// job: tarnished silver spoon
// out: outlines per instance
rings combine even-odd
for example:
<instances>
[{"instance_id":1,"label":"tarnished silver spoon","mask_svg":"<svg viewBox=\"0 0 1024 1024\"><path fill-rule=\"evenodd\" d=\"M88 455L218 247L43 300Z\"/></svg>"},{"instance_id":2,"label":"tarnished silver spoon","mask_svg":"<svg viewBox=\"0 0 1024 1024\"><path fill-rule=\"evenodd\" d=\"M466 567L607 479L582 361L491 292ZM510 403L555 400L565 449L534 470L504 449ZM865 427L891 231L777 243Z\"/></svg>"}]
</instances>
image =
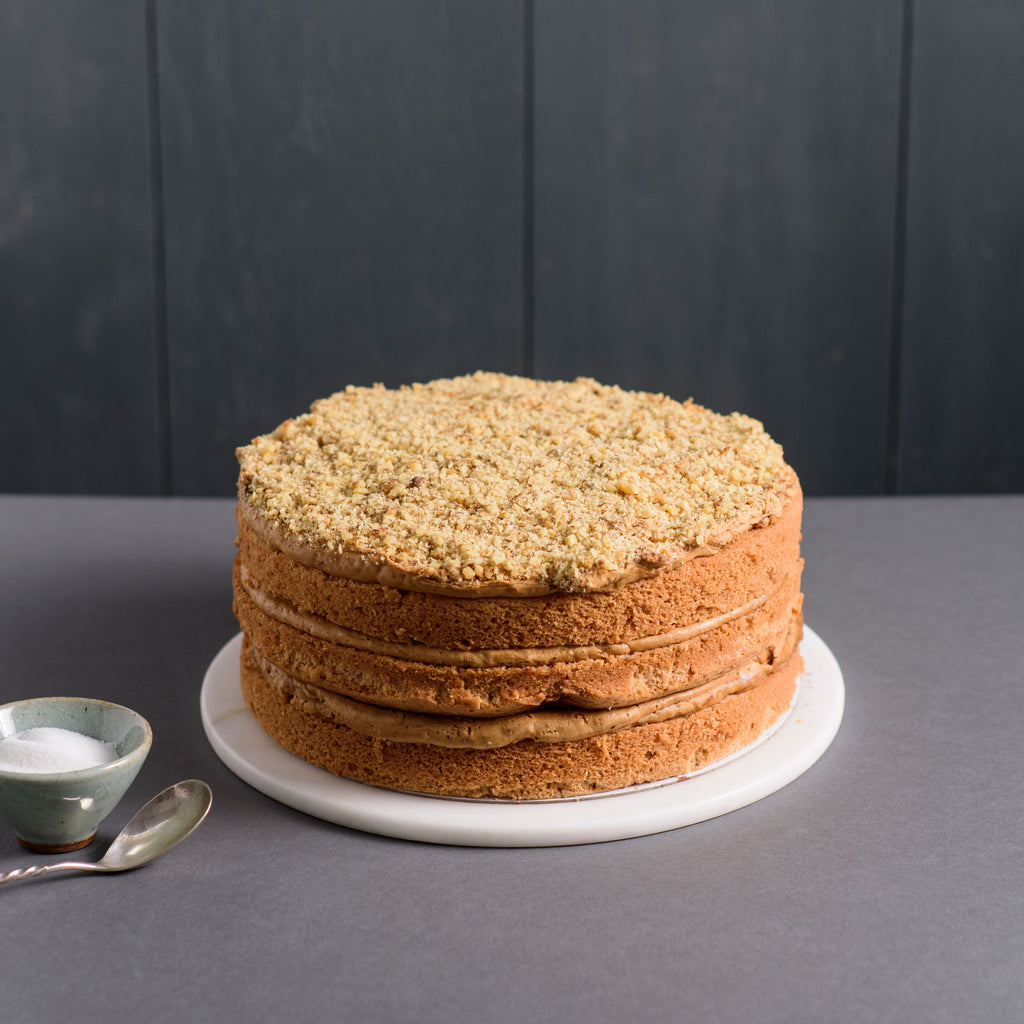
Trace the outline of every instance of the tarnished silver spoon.
<instances>
[{"instance_id":1,"label":"tarnished silver spoon","mask_svg":"<svg viewBox=\"0 0 1024 1024\"><path fill-rule=\"evenodd\" d=\"M193 779L180 782L162 791L139 810L112 843L101 860L94 862L64 861L16 869L0 874L0 884L62 871L118 872L141 867L166 852L189 835L204 819L212 804L212 792L205 782Z\"/></svg>"}]
</instances>

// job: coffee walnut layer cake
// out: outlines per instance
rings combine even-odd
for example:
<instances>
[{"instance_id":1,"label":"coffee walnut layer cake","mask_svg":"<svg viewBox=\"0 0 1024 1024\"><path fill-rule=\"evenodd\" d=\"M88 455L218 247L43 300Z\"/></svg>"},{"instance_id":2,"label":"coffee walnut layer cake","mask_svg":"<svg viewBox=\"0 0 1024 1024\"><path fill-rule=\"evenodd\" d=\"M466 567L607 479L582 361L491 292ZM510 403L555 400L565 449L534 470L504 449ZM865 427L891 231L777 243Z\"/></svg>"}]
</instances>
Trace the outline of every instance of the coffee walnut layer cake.
<instances>
[{"instance_id":1,"label":"coffee walnut layer cake","mask_svg":"<svg viewBox=\"0 0 1024 1024\"><path fill-rule=\"evenodd\" d=\"M450 796L534 799L583 794L675 777L706 766L754 742L790 709L801 667L801 489L780 448L754 419L581 379L566 384L481 373L397 389L348 387L239 450L238 554L234 572L234 608L244 633L240 677L246 701L264 730L285 748L325 770L378 786Z\"/></svg>"}]
</instances>

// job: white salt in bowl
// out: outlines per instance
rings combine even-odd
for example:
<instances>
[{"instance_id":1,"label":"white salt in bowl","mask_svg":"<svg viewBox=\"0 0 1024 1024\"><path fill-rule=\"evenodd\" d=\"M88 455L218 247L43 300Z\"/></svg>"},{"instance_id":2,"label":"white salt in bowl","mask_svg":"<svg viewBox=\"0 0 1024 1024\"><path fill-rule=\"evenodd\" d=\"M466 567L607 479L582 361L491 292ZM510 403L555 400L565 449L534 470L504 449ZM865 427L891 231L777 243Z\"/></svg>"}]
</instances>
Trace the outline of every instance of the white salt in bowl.
<instances>
[{"instance_id":1,"label":"white salt in bowl","mask_svg":"<svg viewBox=\"0 0 1024 1024\"><path fill-rule=\"evenodd\" d=\"M128 708L100 700L76 697L42 697L18 701L0 706L0 814L12 825L21 845L36 852L61 853L82 848L92 841L102 820L114 809L137 775L152 745L152 728L142 716ZM102 763L76 768L98 743L108 745ZM3 741L32 730L43 730L37 745L16 738L4 757ZM17 747L17 757L12 757L11 746Z\"/></svg>"}]
</instances>

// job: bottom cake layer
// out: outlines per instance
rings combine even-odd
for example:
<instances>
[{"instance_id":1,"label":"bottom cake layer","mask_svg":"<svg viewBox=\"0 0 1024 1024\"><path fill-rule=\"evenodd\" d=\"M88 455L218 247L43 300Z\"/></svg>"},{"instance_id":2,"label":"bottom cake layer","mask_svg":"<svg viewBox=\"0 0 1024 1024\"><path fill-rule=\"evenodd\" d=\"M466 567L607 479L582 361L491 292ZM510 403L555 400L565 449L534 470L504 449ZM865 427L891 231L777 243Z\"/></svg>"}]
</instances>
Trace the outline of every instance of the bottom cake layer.
<instances>
[{"instance_id":1,"label":"bottom cake layer","mask_svg":"<svg viewBox=\"0 0 1024 1024\"><path fill-rule=\"evenodd\" d=\"M685 716L570 742L523 741L492 749L452 748L367 737L347 726L302 710L284 693L267 682L246 641L243 645L240 667L242 694L263 730L284 748L326 771L380 787L454 797L528 799L544 799L607 791L684 775L722 759L754 742L789 709L803 664L798 651L757 686Z\"/></svg>"}]
</instances>

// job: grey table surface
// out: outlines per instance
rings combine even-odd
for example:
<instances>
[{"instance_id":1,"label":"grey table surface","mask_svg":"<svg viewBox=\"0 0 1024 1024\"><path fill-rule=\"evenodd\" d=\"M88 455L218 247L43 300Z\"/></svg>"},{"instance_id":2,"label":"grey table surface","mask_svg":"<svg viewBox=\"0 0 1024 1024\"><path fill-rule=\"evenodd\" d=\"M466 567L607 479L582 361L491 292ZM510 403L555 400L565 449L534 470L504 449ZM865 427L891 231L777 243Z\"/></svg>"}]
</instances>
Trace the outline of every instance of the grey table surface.
<instances>
[{"instance_id":1,"label":"grey table surface","mask_svg":"<svg viewBox=\"0 0 1024 1024\"><path fill-rule=\"evenodd\" d=\"M7 1023L124 1019L153 1021L740 1021L1021 1021L1024 1017L1024 628L1024 497L808 500L804 525L806 617L839 659L846 680L846 712L837 740L811 769L772 797L713 820L653 836L601 844L537 849L480 849L421 844L352 831L299 813L251 789L221 763L205 739L197 701L205 667L237 629L230 609L233 503L217 499L127 499L0 496L0 701L51 694L85 694L127 704L147 716L156 734L150 758L88 855L97 856L138 805L161 788L187 776L206 779L215 791L211 816L185 844L141 871L113 876L68 875L7 885L0 892L0 1019ZM6 824L0 832L0 871L33 863Z\"/></svg>"}]
</instances>

